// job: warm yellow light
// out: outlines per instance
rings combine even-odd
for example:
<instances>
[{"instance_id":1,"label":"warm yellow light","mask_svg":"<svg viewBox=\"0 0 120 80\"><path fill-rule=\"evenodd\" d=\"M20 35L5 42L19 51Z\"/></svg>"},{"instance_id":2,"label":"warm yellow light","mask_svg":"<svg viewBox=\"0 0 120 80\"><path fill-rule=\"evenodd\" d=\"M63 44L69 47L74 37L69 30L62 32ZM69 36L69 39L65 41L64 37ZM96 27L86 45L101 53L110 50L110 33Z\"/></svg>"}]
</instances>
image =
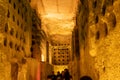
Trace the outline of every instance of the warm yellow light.
<instances>
[{"instance_id":1,"label":"warm yellow light","mask_svg":"<svg viewBox=\"0 0 120 80\"><path fill-rule=\"evenodd\" d=\"M44 16L47 18L54 18L63 19L63 15L61 14L48 14Z\"/></svg>"},{"instance_id":2,"label":"warm yellow light","mask_svg":"<svg viewBox=\"0 0 120 80\"><path fill-rule=\"evenodd\" d=\"M73 15L71 14L66 14L54 13L51 13L44 15L42 17L47 18L51 19L49 18L54 19L61 19L66 20L64 19L69 19L73 18Z\"/></svg>"},{"instance_id":3,"label":"warm yellow light","mask_svg":"<svg viewBox=\"0 0 120 80\"><path fill-rule=\"evenodd\" d=\"M66 65L54 65L54 71L56 75L59 70L61 72L64 71L64 69L68 69L68 66Z\"/></svg>"},{"instance_id":4,"label":"warm yellow light","mask_svg":"<svg viewBox=\"0 0 120 80\"><path fill-rule=\"evenodd\" d=\"M41 61L43 61L44 63L45 59L43 53L41 56Z\"/></svg>"}]
</instances>

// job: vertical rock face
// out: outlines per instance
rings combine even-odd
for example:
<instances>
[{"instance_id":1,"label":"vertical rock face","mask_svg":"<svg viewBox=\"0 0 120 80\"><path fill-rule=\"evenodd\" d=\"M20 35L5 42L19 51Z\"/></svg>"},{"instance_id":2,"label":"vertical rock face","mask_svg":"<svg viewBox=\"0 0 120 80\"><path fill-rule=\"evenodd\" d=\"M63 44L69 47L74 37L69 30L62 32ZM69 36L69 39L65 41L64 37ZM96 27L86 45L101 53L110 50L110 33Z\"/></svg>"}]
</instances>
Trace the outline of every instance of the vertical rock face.
<instances>
[{"instance_id":1,"label":"vertical rock face","mask_svg":"<svg viewBox=\"0 0 120 80\"><path fill-rule=\"evenodd\" d=\"M85 0L83 1L81 0L79 9L77 15L77 22L76 26L77 26L79 31L80 51L80 76L87 75L92 77L93 79L94 80L119 80L120 78L120 67L119 69L120 61L120 53L119 55L120 47L119 49L120 41L120 27L119 29L120 23L120 11L119 9L120 5L120 1L118 0Z\"/></svg>"},{"instance_id":2,"label":"vertical rock face","mask_svg":"<svg viewBox=\"0 0 120 80\"><path fill-rule=\"evenodd\" d=\"M23 60L23 58L27 57L31 55L30 49L31 45L31 31L32 23L31 14L32 16L31 8L29 4L26 0L0 0L0 80L17 80L18 76L18 73L20 68L22 64L25 64Z\"/></svg>"}]
</instances>

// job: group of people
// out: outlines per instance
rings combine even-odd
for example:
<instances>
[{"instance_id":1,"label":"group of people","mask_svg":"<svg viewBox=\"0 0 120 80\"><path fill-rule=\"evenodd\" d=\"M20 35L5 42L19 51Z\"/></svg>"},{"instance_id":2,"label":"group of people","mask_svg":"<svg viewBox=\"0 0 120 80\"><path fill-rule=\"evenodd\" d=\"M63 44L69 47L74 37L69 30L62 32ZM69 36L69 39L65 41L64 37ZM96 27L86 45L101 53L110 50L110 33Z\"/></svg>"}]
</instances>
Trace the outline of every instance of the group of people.
<instances>
[{"instance_id":1,"label":"group of people","mask_svg":"<svg viewBox=\"0 0 120 80\"><path fill-rule=\"evenodd\" d=\"M63 69L65 70L60 73L58 70L57 75L54 74L54 71L52 71L52 74L47 76L47 80L73 80L71 75L70 74L68 69ZM87 76L83 76L79 79L82 80L92 80L91 77Z\"/></svg>"},{"instance_id":2,"label":"group of people","mask_svg":"<svg viewBox=\"0 0 120 80\"><path fill-rule=\"evenodd\" d=\"M72 76L70 74L68 69L63 69L65 70L60 73L58 70L57 75L54 74L54 70L52 73L52 74L47 76L47 80L72 80Z\"/></svg>"}]
</instances>

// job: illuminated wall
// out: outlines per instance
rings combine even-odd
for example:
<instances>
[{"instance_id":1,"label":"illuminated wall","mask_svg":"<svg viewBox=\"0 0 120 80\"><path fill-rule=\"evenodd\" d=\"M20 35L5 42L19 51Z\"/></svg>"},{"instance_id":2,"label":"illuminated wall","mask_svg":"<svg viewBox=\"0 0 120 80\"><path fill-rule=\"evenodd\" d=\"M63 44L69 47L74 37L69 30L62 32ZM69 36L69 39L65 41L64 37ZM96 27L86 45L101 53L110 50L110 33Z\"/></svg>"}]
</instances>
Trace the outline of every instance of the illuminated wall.
<instances>
[{"instance_id":1,"label":"illuminated wall","mask_svg":"<svg viewBox=\"0 0 120 80\"><path fill-rule=\"evenodd\" d=\"M70 57L70 52L69 47L68 49L69 44L57 44L53 46L52 51L52 63L55 65L67 65L69 63Z\"/></svg>"},{"instance_id":2,"label":"illuminated wall","mask_svg":"<svg viewBox=\"0 0 120 80\"><path fill-rule=\"evenodd\" d=\"M78 8L79 6L76 19L76 26L78 27L79 33L79 37L80 45L79 43L80 49L80 58L79 62L80 68L80 76L88 75L89 76L94 80L119 80L120 78L120 68L118 67L120 64L120 57L119 53L120 49L118 46L120 43L120 38L119 40L120 34L120 27L119 29L120 23L120 13L119 9L120 5L120 1L118 0L81 0L80 5L79 3ZM73 60L73 64L77 61ZM74 57L75 59L78 57ZM74 67L73 69L75 70Z\"/></svg>"},{"instance_id":3,"label":"illuminated wall","mask_svg":"<svg viewBox=\"0 0 120 80\"><path fill-rule=\"evenodd\" d=\"M0 0L0 36L1 40L0 41L0 79L3 80L30 80L27 76L31 75L30 74L30 65L28 69L29 62L28 64L29 60L27 58L31 57L31 51L30 51L32 39L31 35L32 21L32 10L30 6L28 1L24 0ZM33 63L37 62L38 61L33 61ZM32 76L32 78L34 80L33 77L35 77L36 76ZM33 68L34 69L38 67ZM23 76L24 74L24 78ZM32 62L31 63L32 65Z\"/></svg>"},{"instance_id":4,"label":"illuminated wall","mask_svg":"<svg viewBox=\"0 0 120 80\"><path fill-rule=\"evenodd\" d=\"M54 65L54 69L53 69L55 74L57 74L58 70L59 71L61 72L65 70L63 69L68 69L68 66L66 65Z\"/></svg>"}]
</instances>

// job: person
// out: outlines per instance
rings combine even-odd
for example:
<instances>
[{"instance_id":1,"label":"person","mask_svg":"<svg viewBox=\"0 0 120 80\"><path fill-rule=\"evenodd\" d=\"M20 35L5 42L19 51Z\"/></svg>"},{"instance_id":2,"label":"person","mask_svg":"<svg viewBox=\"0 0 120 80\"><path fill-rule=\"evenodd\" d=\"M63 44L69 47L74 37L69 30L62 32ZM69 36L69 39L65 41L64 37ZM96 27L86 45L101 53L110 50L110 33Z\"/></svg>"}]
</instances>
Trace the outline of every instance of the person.
<instances>
[{"instance_id":1,"label":"person","mask_svg":"<svg viewBox=\"0 0 120 80\"><path fill-rule=\"evenodd\" d=\"M65 80L70 80L70 74L68 69L64 69L64 76Z\"/></svg>"},{"instance_id":2,"label":"person","mask_svg":"<svg viewBox=\"0 0 120 80\"><path fill-rule=\"evenodd\" d=\"M61 80L62 76L60 72L58 71L56 76L57 80Z\"/></svg>"},{"instance_id":3,"label":"person","mask_svg":"<svg viewBox=\"0 0 120 80\"><path fill-rule=\"evenodd\" d=\"M64 80L64 71L62 71L61 74L62 80Z\"/></svg>"},{"instance_id":4,"label":"person","mask_svg":"<svg viewBox=\"0 0 120 80\"><path fill-rule=\"evenodd\" d=\"M56 80L56 74L55 76L54 71L52 71L51 79L54 80Z\"/></svg>"},{"instance_id":5,"label":"person","mask_svg":"<svg viewBox=\"0 0 120 80\"><path fill-rule=\"evenodd\" d=\"M48 75L47 78L47 80L52 80L50 75Z\"/></svg>"},{"instance_id":6,"label":"person","mask_svg":"<svg viewBox=\"0 0 120 80\"><path fill-rule=\"evenodd\" d=\"M88 76L84 76L79 79L81 80L93 80Z\"/></svg>"}]
</instances>

